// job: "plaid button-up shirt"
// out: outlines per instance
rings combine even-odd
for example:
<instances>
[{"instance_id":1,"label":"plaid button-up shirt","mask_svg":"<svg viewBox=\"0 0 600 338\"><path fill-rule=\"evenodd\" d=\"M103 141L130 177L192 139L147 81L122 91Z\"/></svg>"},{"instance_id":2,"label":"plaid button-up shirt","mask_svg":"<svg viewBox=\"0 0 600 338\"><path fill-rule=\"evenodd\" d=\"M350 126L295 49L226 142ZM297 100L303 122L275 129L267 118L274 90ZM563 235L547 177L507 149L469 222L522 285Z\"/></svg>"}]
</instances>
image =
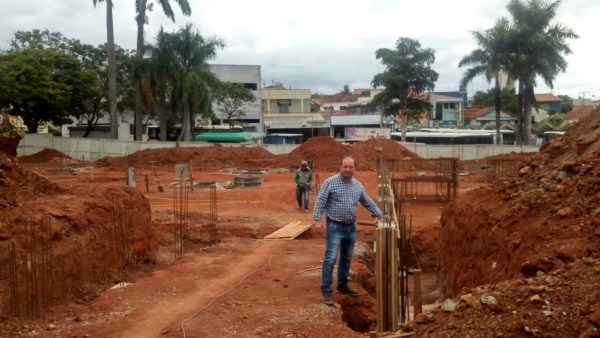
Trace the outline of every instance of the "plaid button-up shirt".
<instances>
[{"instance_id":1,"label":"plaid button-up shirt","mask_svg":"<svg viewBox=\"0 0 600 338\"><path fill-rule=\"evenodd\" d=\"M356 221L356 209L359 202L376 217L381 217L381 212L374 201L369 197L361 183L353 177L350 181L345 181L342 175L338 174L325 180L319 191L314 207L313 216L316 221L320 220L324 210L330 219L343 223L352 223Z\"/></svg>"}]
</instances>

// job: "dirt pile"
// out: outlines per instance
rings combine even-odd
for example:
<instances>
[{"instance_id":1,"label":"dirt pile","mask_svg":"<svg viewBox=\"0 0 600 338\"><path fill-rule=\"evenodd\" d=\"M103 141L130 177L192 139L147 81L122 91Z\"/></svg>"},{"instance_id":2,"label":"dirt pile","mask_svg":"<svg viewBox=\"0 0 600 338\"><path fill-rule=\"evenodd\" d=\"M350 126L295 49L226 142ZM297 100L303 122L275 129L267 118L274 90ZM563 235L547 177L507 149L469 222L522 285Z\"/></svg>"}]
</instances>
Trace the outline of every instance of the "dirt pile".
<instances>
[{"instance_id":1,"label":"dirt pile","mask_svg":"<svg viewBox=\"0 0 600 338\"><path fill-rule=\"evenodd\" d=\"M11 312L9 306L12 293L9 283L9 275L10 257L8 247L14 242L17 289L19 313L26 314L27 296L26 282L36 268L40 269L35 260L31 261L31 255L35 255L38 264L45 264L52 273L46 277L51 288L45 291L53 299L63 299L74 296L81 298L88 283L113 282L120 259L115 249L115 225L113 210L113 203L130 205L133 227L133 235L134 257L139 260L151 259L152 252L156 244L154 232L152 228L149 203L140 192L134 189L122 188L99 189L82 186L71 188L60 187L42 175L22 168L17 159L0 151L0 300L0 317L7 315ZM49 248L47 252L41 252L43 240L42 217L46 217L49 222L47 234ZM35 283L41 283L39 275L33 274ZM42 254L46 261L42 263Z\"/></svg>"},{"instance_id":2,"label":"dirt pile","mask_svg":"<svg viewBox=\"0 0 600 338\"><path fill-rule=\"evenodd\" d=\"M542 274L556 275L551 287L558 289L568 286L567 290L580 290L581 294L566 295L548 300L554 309L564 307L578 299L576 306L584 307L581 299L587 298L593 308L587 313L576 314L572 312L558 313L546 319L558 319L564 316L575 316L574 323L578 323L581 315L593 322L594 316L600 315L600 302L588 297L596 293L574 277L570 282L561 271L575 269L580 266L580 261L600 258L600 110L571 128L563 138L554 140L536 155L525 161L516 176L469 193L448 205L442 213L440 237L441 249L442 288L446 295L451 295L476 286L515 279L514 283L529 283L527 279ZM507 303L516 302L524 296L513 293L509 284L503 297ZM465 323L482 320L479 312L472 317L466 313L460 314ZM528 314L517 310L522 321L527 322ZM576 325L572 332L583 332L584 328ZM599 281L600 275L595 274L594 279ZM509 314L513 310L504 307Z\"/></svg>"},{"instance_id":3,"label":"dirt pile","mask_svg":"<svg viewBox=\"0 0 600 338\"><path fill-rule=\"evenodd\" d=\"M32 155L22 156L18 158L19 162L24 164L37 163L46 163L52 161L64 159L70 159L70 157L63 153L59 151L52 149L46 148Z\"/></svg>"},{"instance_id":4,"label":"dirt pile","mask_svg":"<svg viewBox=\"0 0 600 338\"><path fill-rule=\"evenodd\" d=\"M124 169L128 167L145 168L150 168L153 160L155 166L164 167L192 161L193 165L193 170L204 171L212 171L221 169L234 167L240 169L247 169L259 167L268 168L272 168L276 157L266 150L260 147L249 147L243 146L237 147L226 147L219 144L206 147L176 148L154 149L145 149L123 157L107 157L100 159L95 163L100 166L109 167L117 169Z\"/></svg>"},{"instance_id":5,"label":"dirt pile","mask_svg":"<svg viewBox=\"0 0 600 338\"><path fill-rule=\"evenodd\" d=\"M600 292L597 288L597 283L600 278L600 260L588 257L556 269L549 273L538 272L535 277L511 280L463 290L460 296L445 301L445 306L455 306L455 311L434 310L431 314L418 316L416 321L409 322L408 327L415 331L418 337L526 337L534 336L543 337L598 337L597 331L600 326Z\"/></svg>"},{"instance_id":6,"label":"dirt pile","mask_svg":"<svg viewBox=\"0 0 600 338\"><path fill-rule=\"evenodd\" d=\"M17 148L19 143L22 136L17 132L12 130L10 131L0 133L0 151L12 156L17 156Z\"/></svg>"},{"instance_id":7,"label":"dirt pile","mask_svg":"<svg viewBox=\"0 0 600 338\"><path fill-rule=\"evenodd\" d=\"M379 138L372 138L366 141L357 143L350 145L341 144L331 137L313 137L288 154L281 157L278 161L280 167L298 166L302 160L309 160L313 161L313 166L315 170L324 171L338 171L340 166L341 160L346 156L352 156L356 161L356 170L361 171L372 171L377 169L378 162L381 154L385 159L415 159L420 158L408 150L397 142L389 139Z\"/></svg>"}]
</instances>

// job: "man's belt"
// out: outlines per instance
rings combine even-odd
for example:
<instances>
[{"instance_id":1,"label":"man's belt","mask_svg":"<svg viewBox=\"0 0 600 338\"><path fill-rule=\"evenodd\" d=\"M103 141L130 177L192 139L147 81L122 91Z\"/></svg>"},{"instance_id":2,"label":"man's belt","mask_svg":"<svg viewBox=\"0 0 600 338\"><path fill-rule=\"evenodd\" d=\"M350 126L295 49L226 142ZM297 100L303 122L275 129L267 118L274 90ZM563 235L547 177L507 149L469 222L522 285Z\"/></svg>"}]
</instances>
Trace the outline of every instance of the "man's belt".
<instances>
[{"instance_id":1,"label":"man's belt","mask_svg":"<svg viewBox=\"0 0 600 338\"><path fill-rule=\"evenodd\" d=\"M327 222L330 223L334 223L340 225L346 226L350 226L355 224L355 221L349 222L342 222L335 220L332 219L328 217L326 217Z\"/></svg>"}]
</instances>

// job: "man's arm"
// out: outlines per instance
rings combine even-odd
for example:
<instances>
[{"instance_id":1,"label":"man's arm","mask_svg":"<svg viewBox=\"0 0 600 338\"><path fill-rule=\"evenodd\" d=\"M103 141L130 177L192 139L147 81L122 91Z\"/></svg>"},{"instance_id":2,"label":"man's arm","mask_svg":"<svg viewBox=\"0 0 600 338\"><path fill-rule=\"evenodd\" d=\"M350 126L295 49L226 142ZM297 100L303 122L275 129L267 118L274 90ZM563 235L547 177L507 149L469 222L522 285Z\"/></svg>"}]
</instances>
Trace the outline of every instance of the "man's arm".
<instances>
[{"instance_id":1,"label":"man's arm","mask_svg":"<svg viewBox=\"0 0 600 338\"><path fill-rule=\"evenodd\" d=\"M294 179L296 185L299 185L299 175L298 171L296 171Z\"/></svg>"},{"instance_id":2,"label":"man's arm","mask_svg":"<svg viewBox=\"0 0 600 338\"><path fill-rule=\"evenodd\" d=\"M326 180L320 189L315 202L313 212L313 216L316 222L320 220L325 209L325 208L329 194L329 191L331 186L330 181Z\"/></svg>"},{"instance_id":3,"label":"man's arm","mask_svg":"<svg viewBox=\"0 0 600 338\"><path fill-rule=\"evenodd\" d=\"M364 189L365 188L362 188L361 195L359 199L359 201L373 216L377 217L381 217L382 213L375 202L371 199Z\"/></svg>"}]
</instances>

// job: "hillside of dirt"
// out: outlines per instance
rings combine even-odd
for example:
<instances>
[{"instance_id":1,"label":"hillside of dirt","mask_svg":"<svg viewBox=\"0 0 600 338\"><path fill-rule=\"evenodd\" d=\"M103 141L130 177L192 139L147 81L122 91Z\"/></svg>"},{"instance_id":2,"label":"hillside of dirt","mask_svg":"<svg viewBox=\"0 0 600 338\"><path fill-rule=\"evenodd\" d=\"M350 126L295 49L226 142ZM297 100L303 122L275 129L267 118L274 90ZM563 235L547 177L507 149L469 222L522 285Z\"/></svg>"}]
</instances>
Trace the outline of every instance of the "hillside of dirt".
<instances>
[{"instance_id":1,"label":"hillside of dirt","mask_svg":"<svg viewBox=\"0 0 600 338\"><path fill-rule=\"evenodd\" d=\"M23 168L15 157L0 151L0 313L10 313L11 300L10 276L14 277L18 287L14 296L24 301L19 302L18 313L26 313L33 310L25 304L49 302L44 297L50 294L57 299L84 297L87 283L103 281L113 284L120 260L115 249L115 216L112 205L130 205L130 211L133 216L133 231L132 235L133 255L139 261L152 259L152 253L156 245L150 215L149 203L139 191L125 187L103 188L81 186L75 187L63 187L48 180L43 174ZM9 248L14 246L15 261L10 260ZM30 290L32 280L36 281L35 291ZM12 261L16 270L9 271Z\"/></svg>"},{"instance_id":2,"label":"hillside of dirt","mask_svg":"<svg viewBox=\"0 0 600 338\"><path fill-rule=\"evenodd\" d=\"M599 329L600 303L596 286L600 278L600 271L597 267L600 256L600 109L571 128L562 138L555 139L521 165L518 175L472 191L449 204L442 212L440 236L441 250L444 254L440 256L442 291L447 295L471 295L475 300L470 307L468 302L455 297L457 303L466 304L466 309L429 319L437 322L451 316L454 323L436 324L441 331L424 328L418 331L428 336L445 337L449 332L460 337L474 331L476 337L496 336L497 332L507 333L514 329L518 335L538 334L545 336L577 337L580 333L585 337L598 336L583 334L591 329ZM498 306L482 307L478 300L485 292L498 297ZM554 335L540 328L546 324L560 334ZM515 323L513 328L506 327L509 319Z\"/></svg>"}]
</instances>

